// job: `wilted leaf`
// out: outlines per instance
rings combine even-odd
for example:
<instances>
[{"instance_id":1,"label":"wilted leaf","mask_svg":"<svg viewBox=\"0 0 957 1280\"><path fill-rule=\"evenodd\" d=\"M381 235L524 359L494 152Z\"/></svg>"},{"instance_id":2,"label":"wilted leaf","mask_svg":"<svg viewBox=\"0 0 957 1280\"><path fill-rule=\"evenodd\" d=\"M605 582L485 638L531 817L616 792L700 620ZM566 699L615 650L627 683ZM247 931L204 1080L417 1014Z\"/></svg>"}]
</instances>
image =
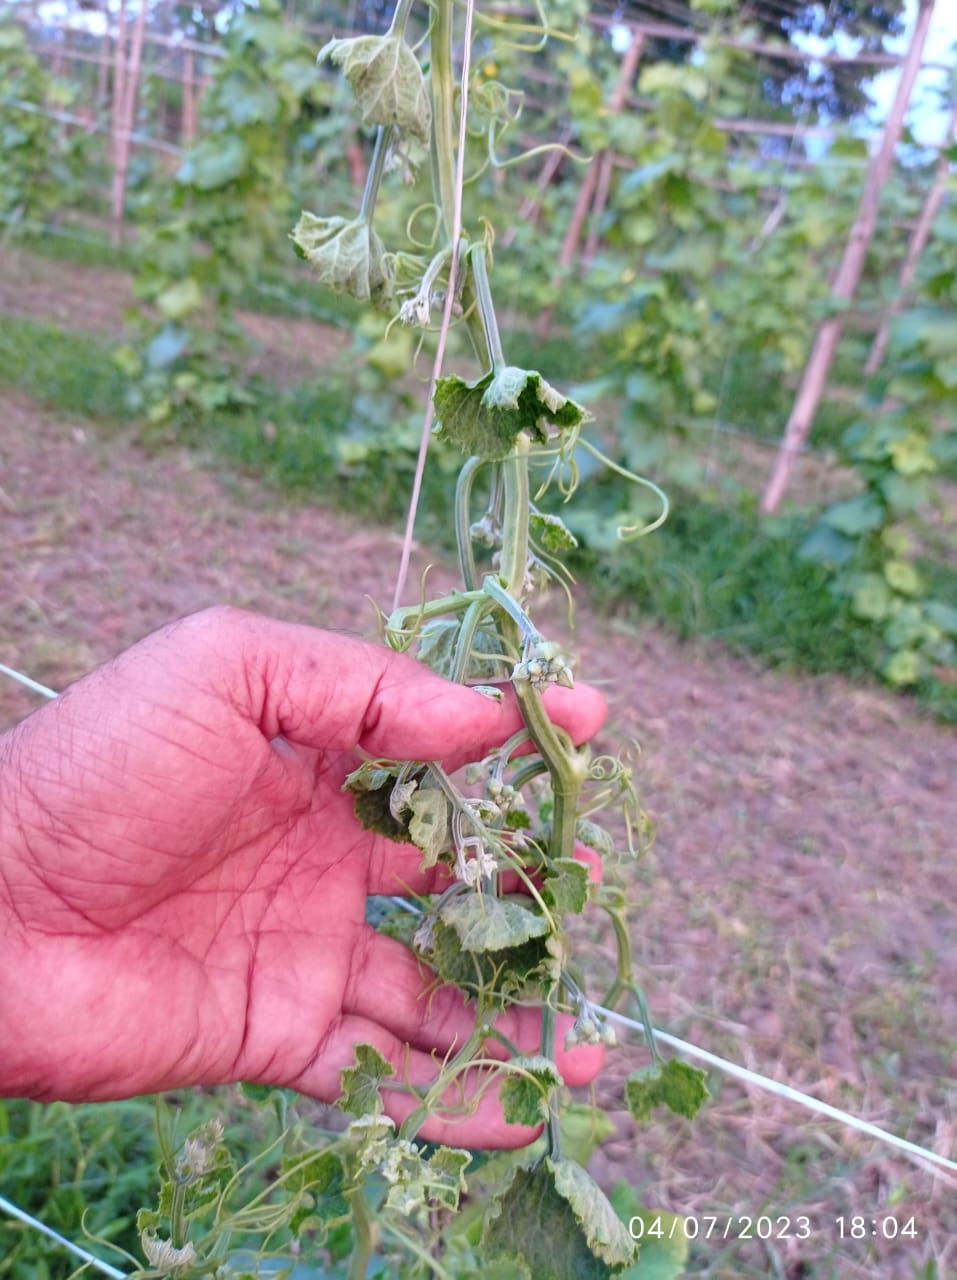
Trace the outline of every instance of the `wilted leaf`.
<instances>
[{"instance_id":1,"label":"wilted leaf","mask_svg":"<svg viewBox=\"0 0 957 1280\"><path fill-rule=\"evenodd\" d=\"M408 828L409 838L424 854L422 868L434 867L441 853L447 848L449 827L448 814L448 801L442 791L436 788L419 789L412 797L407 804L412 813Z\"/></svg>"},{"instance_id":2,"label":"wilted leaf","mask_svg":"<svg viewBox=\"0 0 957 1280\"><path fill-rule=\"evenodd\" d=\"M486 1229L482 1243L491 1255L519 1257L525 1261L532 1275L557 1280L602 1280L635 1260L637 1248L603 1192L583 1168L568 1159L544 1160L531 1168L518 1168L505 1194L493 1208L494 1215Z\"/></svg>"},{"instance_id":3,"label":"wilted leaf","mask_svg":"<svg viewBox=\"0 0 957 1280\"><path fill-rule=\"evenodd\" d=\"M906 561L895 559L891 559L886 562L883 568L884 576L889 586L899 594L909 596L917 596L923 592L924 586L922 579L916 569Z\"/></svg>"},{"instance_id":4,"label":"wilted leaf","mask_svg":"<svg viewBox=\"0 0 957 1280\"><path fill-rule=\"evenodd\" d=\"M520 432L526 431L533 441L544 444L549 438L544 422L562 429L574 428L584 420L585 412L582 406L560 394L536 372L506 365L471 384L456 376L439 379L436 385L434 403L439 437L453 441L467 454L490 460L501 460L510 453Z\"/></svg>"},{"instance_id":5,"label":"wilted leaf","mask_svg":"<svg viewBox=\"0 0 957 1280\"><path fill-rule=\"evenodd\" d=\"M157 297L156 304L162 315L169 320L180 320L202 305L202 293L199 283L192 277L188 277L168 287Z\"/></svg>"},{"instance_id":6,"label":"wilted leaf","mask_svg":"<svg viewBox=\"0 0 957 1280\"><path fill-rule=\"evenodd\" d=\"M464 950L479 953L514 947L548 933L551 929L547 920L515 902L477 893L462 893L451 899L440 910L439 919L446 925L454 929Z\"/></svg>"},{"instance_id":7,"label":"wilted leaf","mask_svg":"<svg viewBox=\"0 0 957 1280\"><path fill-rule=\"evenodd\" d=\"M380 239L370 224L363 218L348 221L341 217L322 218L304 211L290 236L316 270L320 283L337 293L345 293L361 301L371 301L386 306L392 298L392 274Z\"/></svg>"},{"instance_id":8,"label":"wilted leaf","mask_svg":"<svg viewBox=\"0 0 957 1280\"><path fill-rule=\"evenodd\" d=\"M401 36L380 36L369 35L346 39L333 39L320 51L319 60L329 59L341 68L356 97L363 123L368 125L397 126L401 131L417 138L425 145L429 144L431 131L431 106L422 71L413 52Z\"/></svg>"},{"instance_id":9,"label":"wilted leaf","mask_svg":"<svg viewBox=\"0 0 957 1280\"><path fill-rule=\"evenodd\" d=\"M864 574L859 580L851 600L851 609L855 616L871 621L880 621L886 617L891 604L891 595L885 580L876 574Z\"/></svg>"}]
</instances>

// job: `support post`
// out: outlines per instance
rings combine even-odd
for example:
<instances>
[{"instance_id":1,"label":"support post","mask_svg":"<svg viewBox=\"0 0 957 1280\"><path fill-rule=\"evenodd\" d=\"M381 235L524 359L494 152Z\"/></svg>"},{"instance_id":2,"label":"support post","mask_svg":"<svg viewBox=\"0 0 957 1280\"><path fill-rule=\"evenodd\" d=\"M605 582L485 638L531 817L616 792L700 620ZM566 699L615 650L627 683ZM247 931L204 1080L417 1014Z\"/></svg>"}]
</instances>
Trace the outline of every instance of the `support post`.
<instances>
[{"instance_id":1,"label":"support post","mask_svg":"<svg viewBox=\"0 0 957 1280\"><path fill-rule=\"evenodd\" d=\"M918 73L936 0L919 0L917 17L892 106L887 119L879 148L873 159L842 260L832 286L832 297L839 303L850 303L856 290L876 224L882 188L891 173L895 152ZM838 315L825 321L818 331L760 508L767 515L776 511L786 491L795 460L807 440L833 361L843 329L843 317Z\"/></svg>"}]
</instances>

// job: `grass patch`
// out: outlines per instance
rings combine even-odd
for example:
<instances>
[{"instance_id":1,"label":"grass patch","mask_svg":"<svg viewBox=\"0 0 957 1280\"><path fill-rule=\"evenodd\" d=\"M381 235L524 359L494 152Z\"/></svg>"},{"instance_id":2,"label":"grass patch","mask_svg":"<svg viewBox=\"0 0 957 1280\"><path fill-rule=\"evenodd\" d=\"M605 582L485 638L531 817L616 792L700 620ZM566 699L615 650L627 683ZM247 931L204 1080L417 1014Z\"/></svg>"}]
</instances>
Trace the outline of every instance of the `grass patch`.
<instances>
[{"instance_id":1,"label":"grass patch","mask_svg":"<svg viewBox=\"0 0 957 1280\"><path fill-rule=\"evenodd\" d=\"M116 423L130 418L125 379L112 360L108 343L101 337L63 331L53 325L34 320L5 317L0 332L0 385L25 393L40 402L72 416L80 416L100 422Z\"/></svg>"}]
</instances>

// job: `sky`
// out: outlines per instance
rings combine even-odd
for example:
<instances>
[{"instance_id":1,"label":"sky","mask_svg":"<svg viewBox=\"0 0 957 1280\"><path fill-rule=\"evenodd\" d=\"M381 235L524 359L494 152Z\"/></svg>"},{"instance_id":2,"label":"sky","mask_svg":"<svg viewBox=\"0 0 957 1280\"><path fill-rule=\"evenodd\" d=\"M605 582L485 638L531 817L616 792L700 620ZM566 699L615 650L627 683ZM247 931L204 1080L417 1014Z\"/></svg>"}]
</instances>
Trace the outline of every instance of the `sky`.
<instances>
[{"instance_id":1,"label":"sky","mask_svg":"<svg viewBox=\"0 0 957 1280\"><path fill-rule=\"evenodd\" d=\"M949 94L950 106L941 103L941 90L946 90L949 77L947 71L921 70L916 84L907 120L917 141L925 145L936 145L944 139L953 109L954 93ZM933 20L923 55L923 62L945 63L957 68L957 3L953 0L937 0ZM893 68L873 78L867 90L874 104L869 118L877 127L886 116L894 97L900 74L900 68ZM908 0L905 9L905 31L901 38L886 41L887 51L905 54L914 25L918 0ZM824 41L808 37L799 41L806 49L824 52L832 49L840 53L851 53L854 43L846 40Z\"/></svg>"}]
</instances>

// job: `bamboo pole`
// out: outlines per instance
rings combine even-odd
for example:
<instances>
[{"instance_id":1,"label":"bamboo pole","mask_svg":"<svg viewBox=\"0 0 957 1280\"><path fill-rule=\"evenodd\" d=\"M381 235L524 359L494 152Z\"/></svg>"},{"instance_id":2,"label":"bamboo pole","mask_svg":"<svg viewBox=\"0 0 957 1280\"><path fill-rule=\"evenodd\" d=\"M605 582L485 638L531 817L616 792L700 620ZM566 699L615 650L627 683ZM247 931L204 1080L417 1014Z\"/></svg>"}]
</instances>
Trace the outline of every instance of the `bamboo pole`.
<instances>
[{"instance_id":1,"label":"bamboo pole","mask_svg":"<svg viewBox=\"0 0 957 1280\"><path fill-rule=\"evenodd\" d=\"M183 55L182 80L182 107L181 140L184 145L189 145L195 136L196 132L196 112L194 66L194 55L192 49L186 49Z\"/></svg>"},{"instance_id":2,"label":"bamboo pole","mask_svg":"<svg viewBox=\"0 0 957 1280\"><path fill-rule=\"evenodd\" d=\"M887 119L879 148L873 159L841 263L832 285L832 296L836 302L846 303L852 300L862 273L868 248L875 230L882 188L890 175L898 142L921 62L924 47L933 15L935 0L920 0L917 17L892 106ZM825 321L818 331L760 508L767 515L776 511L786 491L796 458L806 442L828 377L843 329L843 316L837 315Z\"/></svg>"},{"instance_id":3,"label":"bamboo pole","mask_svg":"<svg viewBox=\"0 0 957 1280\"><path fill-rule=\"evenodd\" d=\"M584 226L603 175L605 173L605 199L610 181L614 157L610 147L590 164L581 188L560 250L558 262L560 271L567 270L573 262ZM609 115L620 114L644 50L645 38L632 30L630 43L624 55L615 86L609 99ZM549 332L555 308L553 304L541 312L536 328L537 339L542 342ZM557 277L553 283L557 289L559 281Z\"/></svg>"},{"instance_id":4,"label":"bamboo pole","mask_svg":"<svg viewBox=\"0 0 957 1280\"><path fill-rule=\"evenodd\" d=\"M127 64L124 49L119 52L117 66L123 67L119 94L114 93L114 167L111 204L111 242L115 248L122 243L124 208L131 144L131 134L136 102L148 7L147 0L142 0L130 42L129 59ZM125 0L121 0L120 15L120 29L124 38L126 25Z\"/></svg>"},{"instance_id":5,"label":"bamboo pole","mask_svg":"<svg viewBox=\"0 0 957 1280\"><path fill-rule=\"evenodd\" d=\"M899 278L899 293L885 311L865 365L865 372L869 377L876 373L883 360L889 340L891 323L904 306L915 277L921 258L929 240L933 225L944 201L950 178L950 160L946 152L952 145L957 134L957 106L955 106L941 150L936 168L934 180L920 216L914 228Z\"/></svg>"}]
</instances>

